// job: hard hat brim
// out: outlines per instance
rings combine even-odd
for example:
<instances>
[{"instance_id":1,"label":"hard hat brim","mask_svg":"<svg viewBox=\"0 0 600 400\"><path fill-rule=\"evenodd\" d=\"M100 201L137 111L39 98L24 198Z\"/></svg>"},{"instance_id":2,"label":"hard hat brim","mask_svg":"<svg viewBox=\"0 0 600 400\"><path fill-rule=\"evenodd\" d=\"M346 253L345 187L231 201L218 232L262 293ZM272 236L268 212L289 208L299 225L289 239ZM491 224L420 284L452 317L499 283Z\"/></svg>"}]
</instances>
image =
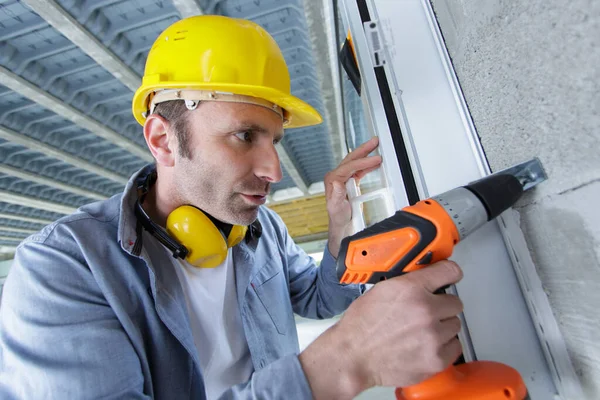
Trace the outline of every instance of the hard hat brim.
<instances>
[{"instance_id":1,"label":"hard hat brim","mask_svg":"<svg viewBox=\"0 0 600 400\"><path fill-rule=\"evenodd\" d=\"M304 101L294 96L268 87L237 84L221 84L213 83L199 84L196 82L184 82L172 83L163 82L152 85L144 85L142 90L138 90L133 97L132 106L132 111L135 118L143 127L146 118L142 113L147 112L148 108L147 101L148 97L152 92L165 89L200 90L212 91L236 94L250 96L266 100L281 107L287 112L288 122L284 127L287 129L292 128L298 128L312 126L322 123L323 119L316 109Z\"/></svg>"}]
</instances>

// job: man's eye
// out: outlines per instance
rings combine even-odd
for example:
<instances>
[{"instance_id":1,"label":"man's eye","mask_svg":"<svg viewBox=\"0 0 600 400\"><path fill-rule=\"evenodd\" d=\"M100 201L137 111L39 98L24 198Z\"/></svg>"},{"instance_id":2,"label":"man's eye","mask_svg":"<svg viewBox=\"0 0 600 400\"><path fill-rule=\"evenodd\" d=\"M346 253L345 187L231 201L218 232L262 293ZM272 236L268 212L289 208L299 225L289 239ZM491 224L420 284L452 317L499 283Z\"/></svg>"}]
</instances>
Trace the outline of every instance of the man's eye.
<instances>
[{"instance_id":1,"label":"man's eye","mask_svg":"<svg viewBox=\"0 0 600 400\"><path fill-rule=\"evenodd\" d=\"M235 134L236 137L243 141L250 142L252 141L252 136L251 132L247 131L243 131L245 132L240 132Z\"/></svg>"}]
</instances>

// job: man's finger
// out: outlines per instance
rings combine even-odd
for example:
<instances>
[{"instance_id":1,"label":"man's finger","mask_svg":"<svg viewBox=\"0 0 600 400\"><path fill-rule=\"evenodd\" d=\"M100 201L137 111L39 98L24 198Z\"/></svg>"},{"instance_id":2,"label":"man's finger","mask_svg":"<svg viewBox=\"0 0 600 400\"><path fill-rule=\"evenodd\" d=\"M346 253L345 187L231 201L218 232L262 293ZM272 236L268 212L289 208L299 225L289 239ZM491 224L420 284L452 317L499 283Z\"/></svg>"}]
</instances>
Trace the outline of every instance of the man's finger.
<instances>
[{"instance_id":1,"label":"man's finger","mask_svg":"<svg viewBox=\"0 0 600 400\"><path fill-rule=\"evenodd\" d=\"M443 346L440 353L441 358L445 361L448 366L455 362L459 357L462 353L462 347L460 342L458 338L453 337L450 341Z\"/></svg>"},{"instance_id":2,"label":"man's finger","mask_svg":"<svg viewBox=\"0 0 600 400\"><path fill-rule=\"evenodd\" d=\"M421 285L426 290L433 293L438 289L448 285L454 284L461 280L463 276L462 271L456 263L448 260L444 260L410 273L406 275L406 278L414 281Z\"/></svg>"},{"instance_id":3,"label":"man's finger","mask_svg":"<svg viewBox=\"0 0 600 400\"><path fill-rule=\"evenodd\" d=\"M442 295L435 295L434 304L434 315L440 320L446 320L454 318L458 315L463 311L464 307L462 302L458 296L452 295L444 294Z\"/></svg>"},{"instance_id":4,"label":"man's finger","mask_svg":"<svg viewBox=\"0 0 600 400\"><path fill-rule=\"evenodd\" d=\"M354 176L354 177L357 181L357 182L369 173L376 170L380 168L380 164L377 165L373 167L355 173Z\"/></svg>"},{"instance_id":5,"label":"man's finger","mask_svg":"<svg viewBox=\"0 0 600 400\"><path fill-rule=\"evenodd\" d=\"M440 336L439 337L442 343L447 343L457 336L461 328L461 323L459 318L455 316L455 317L450 318L440 321L438 328L437 328Z\"/></svg>"},{"instance_id":6,"label":"man's finger","mask_svg":"<svg viewBox=\"0 0 600 400\"><path fill-rule=\"evenodd\" d=\"M358 147L347 155L342 161L339 165L342 165L353 160L365 157L378 147L379 141L378 137L374 136L369 140Z\"/></svg>"},{"instance_id":7,"label":"man's finger","mask_svg":"<svg viewBox=\"0 0 600 400\"><path fill-rule=\"evenodd\" d=\"M330 180L338 180L344 183L351 177L355 175L356 173L360 173L361 171L371 169L379 166L382 161L381 156L373 156L371 157L362 158L355 160L342 164L336 169L332 171L328 174Z\"/></svg>"}]
</instances>

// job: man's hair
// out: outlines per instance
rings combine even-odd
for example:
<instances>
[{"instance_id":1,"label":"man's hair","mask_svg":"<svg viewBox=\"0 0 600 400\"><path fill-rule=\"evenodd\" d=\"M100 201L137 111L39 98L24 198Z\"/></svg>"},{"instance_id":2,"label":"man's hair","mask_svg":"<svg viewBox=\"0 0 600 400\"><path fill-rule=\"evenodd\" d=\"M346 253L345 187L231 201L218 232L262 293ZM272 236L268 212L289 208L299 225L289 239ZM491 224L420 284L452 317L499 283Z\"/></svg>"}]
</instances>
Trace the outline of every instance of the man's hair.
<instances>
[{"instance_id":1,"label":"man's hair","mask_svg":"<svg viewBox=\"0 0 600 400\"><path fill-rule=\"evenodd\" d=\"M187 118L187 114L188 110L183 100L172 100L157 104L155 108L154 113L159 115L169 122L178 141L178 149L182 157L189 159L191 158L191 153L189 145L190 133Z\"/></svg>"}]
</instances>

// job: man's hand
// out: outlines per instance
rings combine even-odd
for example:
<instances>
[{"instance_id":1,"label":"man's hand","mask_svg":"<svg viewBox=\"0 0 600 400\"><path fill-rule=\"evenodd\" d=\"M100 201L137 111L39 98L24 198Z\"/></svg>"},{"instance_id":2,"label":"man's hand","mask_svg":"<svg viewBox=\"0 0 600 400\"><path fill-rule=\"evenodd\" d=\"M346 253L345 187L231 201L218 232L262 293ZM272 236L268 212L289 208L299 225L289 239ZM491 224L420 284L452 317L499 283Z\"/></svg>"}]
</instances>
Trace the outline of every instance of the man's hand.
<instances>
[{"instance_id":1,"label":"man's hand","mask_svg":"<svg viewBox=\"0 0 600 400\"><path fill-rule=\"evenodd\" d=\"M339 251L341 241L346 235L346 231L351 220L351 207L346 195L346 183L352 176L358 182L363 177L370 172L378 168L382 161L381 156L367 156L378 147L378 137L373 137L345 157L337 168L327 173L324 180L327 205L327 209L329 217L328 248L333 257L337 258Z\"/></svg>"},{"instance_id":2,"label":"man's hand","mask_svg":"<svg viewBox=\"0 0 600 400\"><path fill-rule=\"evenodd\" d=\"M324 333L302 352L299 357L303 369L316 399L350 399L372 386L406 387L418 383L443 370L456 360L461 353L461 346L456 336L460 329L460 322L457 316L464 308L458 296L432 293L439 288L457 282L463 277L460 269L454 262L442 261L426 268L379 283L352 304L338 323Z\"/></svg>"}]
</instances>

